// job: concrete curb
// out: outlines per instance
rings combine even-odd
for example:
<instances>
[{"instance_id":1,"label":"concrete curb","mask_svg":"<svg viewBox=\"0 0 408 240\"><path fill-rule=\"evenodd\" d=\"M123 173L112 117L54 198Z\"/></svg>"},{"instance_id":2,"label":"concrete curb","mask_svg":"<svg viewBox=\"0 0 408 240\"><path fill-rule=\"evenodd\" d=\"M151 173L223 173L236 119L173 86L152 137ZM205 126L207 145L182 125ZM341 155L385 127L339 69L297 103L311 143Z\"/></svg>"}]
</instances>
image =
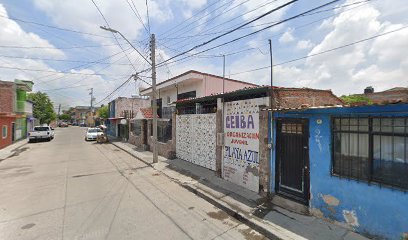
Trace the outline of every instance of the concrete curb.
<instances>
[{"instance_id":1,"label":"concrete curb","mask_svg":"<svg viewBox=\"0 0 408 240\"><path fill-rule=\"evenodd\" d=\"M119 148L127 153L141 161L146 164L153 168L155 167L151 164L153 163L150 163L140 158L135 154L131 152L126 149L121 147L120 145L115 143L116 142L109 142L113 145Z\"/></svg>"},{"instance_id":2,"label":"concrete curb","mask_svg":"<svg viewBox=\"0 0 408 240\"><path fill-rule=\"evenodd\" d=\"M268 224L263 224L261 219L256 219L256 217L251 217L247 216L247 214L239 212L237 209L233 208L226 203L222 201L215 198L209 194L202 190L180 182L168 175L164 172L158 169L151 163L147 162L139 157L135 154L124 148L118 144L115 144L115 141L110 143L115 146L141 161L160 172L171 179L187 190L193 193L199 197L205 200L211 204L227 213L230 216L236 219L242 223L264 235L266 237L270 239L276 240L289 239L296 239L301 236L294 237L290 235L294 234L290 232L282 232L278 229L275 229L276 233L271 231L267 229Z\"/></svg>"},{"instance_id":3,"label":"concrete curb","mask_svg":"<svg viewBox=\"0 0 408 240\"><path fill-rule=\"evenodd\" d=\"M18 145L13 148L9 150L1 149L0 152L0 162L7 159L15 153L15 151L24 146L28 144L28 140L26 139L22 139L16 142L11 145L10 145L5 148L11 147L14 145ZM2 154L3 151L8 151L8 153Z\"/></svg>"}]
</instances>

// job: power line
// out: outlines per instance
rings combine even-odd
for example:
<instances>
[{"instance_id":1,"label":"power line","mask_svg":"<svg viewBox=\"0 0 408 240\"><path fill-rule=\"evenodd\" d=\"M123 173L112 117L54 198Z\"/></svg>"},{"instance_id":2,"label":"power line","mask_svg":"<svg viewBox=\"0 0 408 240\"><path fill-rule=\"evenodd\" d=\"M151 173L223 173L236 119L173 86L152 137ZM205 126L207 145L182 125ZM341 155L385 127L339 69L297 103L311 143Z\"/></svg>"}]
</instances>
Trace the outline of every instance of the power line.
<instances>
[{"instance_id":1,"label":"power line","mask_svg":"<svg viewBox=\"0 0 408 240\"><path fill-rule=\"evenodd\" d=\"M99 63L95 61L88 61L74 60L58 59L46 58L30 57L16 56L4 55L0 55L0 57L6 58L21 59L37 60L46 61L64 62L79 63L85 63L89 64L93 63L104 64L115 65L119 65L130 66L130 64L124 63L115 63L117 64L109 63L99 62Z\"/></svg>"},{"instance_id":2,"label":"power line","mask_svg":"<svg viewBox=\"0 0 408 240\"><path fill-rule=\"evenodd\" d=\"M176 25L177 26L172 27L166 31L158 35L158 36L163 35L164 35L169 32L170 32L174 29L175 29L180 26L189 21L189 20L195 18L193 17L198 17L200 13L201 13L208 9L214 5L220 2L223 2L221 1L215 0L214 2L205 8L194 14L188 18L181 22ZM232 2L231 0L230 2Z\"/></svg>"},{"instance_id":3,"label":"power line","mask_svg":"<svg viewBox=\"0 0 408 240\"><path fill-rule=\"evenodd\" d=\"M167 35L168 36L174 35L174 34L186 29L187 26L191 25L202 19L203 19L208 16L212 14L211 13L216 11L223 7L227 6L228 7L227 5L230 4L230 6L233 2L234 3L235 0L231 0L227 2L218 7L212 11L206 14L200 18L197 19L187 25L186 27L182 28L179 29ZM249 0L244 1L247 2L251 0ZM199 24L198 26L202 25L203 24ZM190 30L191 30L191 28L187 28Z\"/></svg>"},{"instance_id":4,"label":"power line","mask_svg":"<svg viewBox=\"0 0 408 240\"><path fill-rule=\"evenodd\" d=\"M205 31L200 31L200 33L205 33L211 31L211 30L219 28L219 27L237 19L241 18L246 15L257 10L266 6L279 0L271 0L273 1L268 1L259 5L253 9L246 12L242 14L240 14L229 20L207 29L206 27ZM186 41L187 39L183 38L185 39L174 44L169 46L179 45ZM236 7L240 6L241 5L236 5L236 6L232 8L227 11L222 13L223 14L224 14L232 10ZM228 32L230 30L227 30L224 32ZM244 1L242 4L245 3ZM236 24L234 27L237 26ZM182 36L180 35L179 35L177 36ZM216 17L218 17L217 15ZM242 28L244 28L243 26Z\"/></svg>"},{"instance_id":5,"label":"power line","mask_svg":"<svg viewBox=\"0 0 408 240\"><path fill-rule=\"evenodd\" d=\"M145 0L146 6L147 17L148 29L149 34L150 36L151 29L150 24L149 9L147 0Z\"/></svg>"},{"instance_id":6,"label":"power line","mask_svg":"<svg viewBox=\"0 0 408 240\"><path fill-rule=\"evenodd\" d=\"M246 0L234 6L227 10L222 11L222 12L217 15L212 17L208 20L197 25L198 26L193 26L192 28L188 28L184 31L178 35L176 36L181 36L183 34L187 32L189 32L195 28L197 28L202 25L204 24L208 24L208 23L212 22L219 17L233 10L250 1L252 0ZM278 0L274 0L272 1L276 1ZM227 7L229 7L228 5Z\"/></svg>"},{"instance_id":7,"label":"power line","mask_svg":"<svg viewBox=\"0 0 408 240\"><path fill-rule=\"evenodd\" d=\"M12 20L30 24L41 26L58 30L71 32L79 34L87 35L104 38L112 38L112 37L100 35L97 34L84 32L70 29L64 28L59 27L45 24L31 21L21 19L17 18L0 15L0 17L5 18Z\"/></svg>"},{"instance_id":8,"label":"power line","mask_svg":"<svg viewBox=\"0 0 408 240\"><path fill-rule=\"evenodd\" d=\"M150 32L149 31L143 21L133 1L134 0L130 0L131 1L132 5L130 4L129 0L127 0L126 0L133 13L134 13L136 17L140 22L146 31L146 32ZM133 5L133 7L131 6Z\"/></svg>"},{"instance_id":9,"label":"power line","mask_svg":"<svg viewBox=\"0 0 408 240\"><path fill-rule=\"evenodd\" d=\"M65 87L69 87L77 84L77 83L85 81L88 78L86 77L83 78L70 85L69 85ZM106 66L96 71L95 73L99 73L104 70L110 67L111 67L111 65L107 65L109 66ZM115 63L121 60L121 58L122 60L124 56L121 57L113 62L114 63ZM58 79L54 79L46 81L47 82L54 81L62 78L56 78ZM64 75L63 77L65 77Z\"/></svg>"},{"instance_id":10,"label":"power line","mask_svg":"<svg viewBox=\"0 0 408 240\"><path fill-rule=\"evenodd\" d=\"M98 60L92 61L90 63L82 64L72 67L68 68L62 71L68 71L72 69L87 67L91 66L92 65L98 64L98 63L111 58L121 53L122 53L122 50L111 55ZM45 75L46 76L42 76L38 78L35 79L37 80L44 79L42 78L53 76L58 74L58 71L57 73ZM65 77L64 75L63 77L62 77L55 79L56 80ZM48 80L44 82L52 81L54 80L52 80ZM129 47L126 51L130 49ZM42 83L44 83L43 81Z\"/></svg>"},{"instance_id":11,"label":"power line","mask_svg":"<svg viewBox=\"0 0 408 240\"><path fill-rule=\"evenodd\" d=\"M127 83L134 77L132 76L129 77L129 78L116 88L109 94L104 98L94 105L97 105L101 103L108 98L115 92Z\"/></svg>"},{"instance_id":12,"label":"power line","mask_svg":"<svg viewBox=\"0 0 408 240\"><path fill-rule=\"evenodd\" d=\"M91 0L94 5L101 16L112 33L112 34L114 37L120 48L121 48L129 62L131 64L135 71L137 71L135 66L132 63L132 62L127 54L119 42L114 32L110 26L107 20L101 11L98 6L95 2L94 0ZM120 32L116 31L117 33L121 34L121 35L129 44L131 46L147 61L145 57L134 47L133 46Z\"/></svg>"},{"instance_id":13,"label":"power line","mask_svg":"<svg viewBox=\"0 0 408 240\"><path fill-rule=\"evenodd\" d=\"M256 31L250 33L221 44L212 47L193 54L191 55L197 55L211 50L231 43L247 37L253 35L270 28L281 24L299 17L324 7L332 4L341 0L334 0L332 1L324 4L296 15L285 19L273 24ZM185 51L170 58L164 61L166 62L173 59L177 57L185 54L197 48L207 44L213 40L210 40L205 43L196 46L187 51ZM226 35L224 34L220 35L212 39L217 39L221 36ZM179 61L192 56L187 56L187 57L180 59L174 61ZM160 66L164 63L162 62L157 65ZM230 33L231 31L227 32Z\"/></svg>"},{"instance_id":14,"label":"power line","mask_svg":"<svg viewBox=\"0 0 408 240\"><path fill-rule=\"evenodd\" d=\"M259 16L254 19L243 24L225 33L215 37L207 41L193 47L188 50L169 58L163 62L168 62L168 61L173 59L177 57L185 54L200 47L204 46L218 39L231 33L260 19L273 13L274 12L283 8L300 0L293 0L289 2L288 2L273 9ZM334 0L336 1L332 1L331 3L339 1L340 0ZM326 6L327 4L323 5ZM160 65L160 64L161 63L157 64Z\"/></svg>"},{"instance_id":15,"label":"power line","mask_svg":"<svg viewBox=\"0 0 408 240\"><path fill-rule=\"evenodd\" d=\"M26 71L43 72L50 72L60 74L58 73L65 74L81 75L96 76L94 75L101 76L121 76L119 75L111 75L105 74L87 73L79 73L71 72L57 71L47 70L35 69L31 69L15 67L0 66L0 68L4 69L8 69L19 70Z\"/></svg>"},{"instance_id":16,"label":"power line","mask_svg":"<svg viewBox=\"0 0 408 240\"><path fill-rule=\"evenodd\" d=\"M118 44L102 44L98 45L91 45L81 46L63 47L58 47L52 46L54 47L40 46L26 46L8 45L0 45L0 48L7 48L26 49L57 49L61 50L72 49L93 48L103 47L114 46L118 46Z\"/></svg>"},{"instance_id":17,"label":"power line","mask_svg":"<svg viewBox=\"0 0 408 240\"><path fill-rule=\"evenodd\" d=\"M338 50L344 48L358 44L364 42L380 37L393 33L403 30L407 28L408 28L408 25L397 29L379 34L363 39L343 45L323 51L312 54L305 56L293 59L273 65L273 66L277 66L286 64L294 62L312 57L323 54ZM270 64L269 66L262 67L248 70L240 72L229 74L232 75L237 75L261 70L270 68Z\"/></svg>"}]
</instances>

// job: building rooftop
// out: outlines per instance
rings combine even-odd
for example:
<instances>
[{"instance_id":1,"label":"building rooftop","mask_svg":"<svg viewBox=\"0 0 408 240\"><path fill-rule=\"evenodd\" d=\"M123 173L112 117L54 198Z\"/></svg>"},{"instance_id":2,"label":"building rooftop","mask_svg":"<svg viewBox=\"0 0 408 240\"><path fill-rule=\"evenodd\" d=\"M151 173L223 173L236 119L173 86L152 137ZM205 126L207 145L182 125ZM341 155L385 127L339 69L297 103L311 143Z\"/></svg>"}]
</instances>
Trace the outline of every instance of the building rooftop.
<instances>
[{"instance_id":1,"label":"building rooftop","mask_svg":"<svg viewBox=\"0 0 408 240\"><path fill-rule=\"evenodd\" d=\"M191 74L198 74L200 75L214 77L240 83L243 83L254 86L254 87L258 87L259 85L243 81L237 80L220 76L212 74L200 72L195 70L190 70L186 72L176 76L169 79L156 84L157 87L168 82L173 81L186 75ZM151 89L151 87L140 90L140 92L142 92L147 91Z\"/></svg>"},{"instance_id":2,"label":"building rooftop","mask_svg":"<svg viewBox=\"0 0 408 240\"><path fill-rule=\"evenodd\" d=\"M274 104L274 108L279 109L293 109L313 107L324 106L341 106L345 104L341 99L334 95L331 90L326 90L306 88L291 88L277 87L273 86ZM258 87L251 87L224 93L215 94L199 98L185 99L176 101L176 105L186 105L198 103L202 103L212 101L216 101L217 98L224 98L225 101L230 101L248 99L269 96L271 87L269 86L260 86Z\"/></svg>"}]
</instances>

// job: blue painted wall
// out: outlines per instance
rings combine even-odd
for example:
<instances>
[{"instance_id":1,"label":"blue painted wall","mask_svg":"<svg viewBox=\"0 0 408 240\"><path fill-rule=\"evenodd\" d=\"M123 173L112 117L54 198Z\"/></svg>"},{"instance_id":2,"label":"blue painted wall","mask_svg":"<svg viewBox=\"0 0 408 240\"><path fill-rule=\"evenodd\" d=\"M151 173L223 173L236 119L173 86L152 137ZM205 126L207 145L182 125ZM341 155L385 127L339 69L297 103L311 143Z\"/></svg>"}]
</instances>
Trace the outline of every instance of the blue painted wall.
<instances>
[{"instance_id":1,"label":"blue painted wall","mask_svg":"<svg viewBox=\"0 0 408 240\"><path fill-rule=\"evenodd\" d=\"M406 192L388 187L351 180L331 175L331 144L332 140L331 129L331 116L408 116L408 104L397 104L399 105L377 106L369 106L349 108L341 108L311 109L303 111L280 112L274 113L274 118L282 118L286 117L305 118L309 119L309 129L310 133L309 142L310 174L310 190L311 194L310 207L313 213L322 213L325 218L329 218L341 222L346 223L345 210L353 213L357 222L348 225L361 233L368 235L380 236L392 239L402 239L403 232L408 232L408 192ZM274 191L275 181L275 155L272 151L271 190ZM317 124L318 119L322 120L322 124ZM334 200L329 205L327 199Z\"/></svg>"}]
</instances>

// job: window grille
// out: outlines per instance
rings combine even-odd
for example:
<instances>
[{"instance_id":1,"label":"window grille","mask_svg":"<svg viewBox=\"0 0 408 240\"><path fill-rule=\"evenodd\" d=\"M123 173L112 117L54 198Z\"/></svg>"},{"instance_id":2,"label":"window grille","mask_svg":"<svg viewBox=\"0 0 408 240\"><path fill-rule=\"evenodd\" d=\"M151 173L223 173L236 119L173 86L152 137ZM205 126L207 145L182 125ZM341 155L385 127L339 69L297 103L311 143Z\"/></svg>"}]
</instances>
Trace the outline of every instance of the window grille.
<instances>
[{"instance_id":1,"label":"window grille","mask_svg":"<svg viewBox=\"0 0 408 240\"><path fill-rule=\"evenodd\" d=\"M408 118L404 117L374 117L358 118L350 117L348 118L333 118L333 155L332 170L333 174L349 178L371 182L374 182L408 190Z\"/></svg>"}]
</instances>

